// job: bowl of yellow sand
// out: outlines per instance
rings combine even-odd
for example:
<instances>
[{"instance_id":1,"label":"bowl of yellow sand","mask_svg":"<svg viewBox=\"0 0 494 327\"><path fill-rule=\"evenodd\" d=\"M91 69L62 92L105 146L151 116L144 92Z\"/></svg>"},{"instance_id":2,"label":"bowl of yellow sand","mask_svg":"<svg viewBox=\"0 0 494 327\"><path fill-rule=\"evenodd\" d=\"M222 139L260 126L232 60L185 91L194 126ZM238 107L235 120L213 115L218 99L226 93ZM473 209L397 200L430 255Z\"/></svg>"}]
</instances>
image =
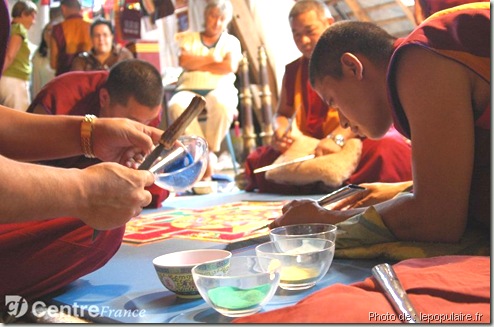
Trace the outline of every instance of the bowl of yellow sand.
<instances>
[{"instance_id":1,"label":"bowl of yellow sand","mask_svg":"<svg viewBox=\"0 0 494 327\"><path fill-rule=\"evenodd\" d=\"M299 290L311 288L326 275L332 263L335 250L335 242L326 239L316 238L295 238L291 239L281 239L277 241L266 242L257 246L255 250L258 257L265 257L279 260L281 264L280 288L288 290Z\"/></svg>"}]
</instances>

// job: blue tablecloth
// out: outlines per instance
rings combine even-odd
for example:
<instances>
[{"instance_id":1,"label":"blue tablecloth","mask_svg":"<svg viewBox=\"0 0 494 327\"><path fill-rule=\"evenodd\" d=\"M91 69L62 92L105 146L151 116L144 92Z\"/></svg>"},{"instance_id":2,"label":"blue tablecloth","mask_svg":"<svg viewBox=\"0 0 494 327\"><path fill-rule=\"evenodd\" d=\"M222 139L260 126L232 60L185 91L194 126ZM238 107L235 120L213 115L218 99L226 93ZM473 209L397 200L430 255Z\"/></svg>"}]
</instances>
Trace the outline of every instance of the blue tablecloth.
<instances>
[{"instance_id":1,"label":"blue tablecloth","mask_svg":"<svg viewBox=\"0 0 494 327\"><path fill-rule=\"evenodd\" d=\"M113 258L102 268L72 283L56 294L45 299L48 303L71 306L78 315L82 314L85 318L96 322L105 323L213 323L231 322L232 318L225 317L210 308L202 299L186 300L178 298L175 294L166 290L159 280L151 260L160 255L177 251L204 248L215 248L231 250L234 255L254 255L254 246L270 239L266 236L261 238L230 244L180 239L171 239L144 245L132 245L124 244ZM309 294L320 289L336 283L349 284L371 276L371 268L381 262L366 260L345 260L335 259L325 277L313 288L301 291L288 291L279 289L271 301L264 307L263 312L294 304ZM147 210L149 212L174 208L201 208L241 200L257 200L274 201L292 199L296 197L238 192L230 194L193 196L193 202L190 196L167 199L161 209ZM321 196L312 196L316 199Z\"/></svg>"}]
</instances>

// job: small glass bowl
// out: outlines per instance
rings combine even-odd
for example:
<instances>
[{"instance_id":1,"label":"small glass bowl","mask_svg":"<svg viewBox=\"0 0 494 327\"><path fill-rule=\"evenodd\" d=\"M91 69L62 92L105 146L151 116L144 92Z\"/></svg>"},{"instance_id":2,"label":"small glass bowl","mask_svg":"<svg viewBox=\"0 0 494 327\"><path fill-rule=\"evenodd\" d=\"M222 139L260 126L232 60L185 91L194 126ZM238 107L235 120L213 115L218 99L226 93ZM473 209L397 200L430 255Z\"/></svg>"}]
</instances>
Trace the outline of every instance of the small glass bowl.
<instances>
[{"instance_id":1,"label":"small glass bowl","mask_svg":"<svg viewBox=\"0 0 494 327\"><path fill-rule=\"evenodd\" d=\"M208 153L208 148L207 141L201 137L197 136L182 136L171 150L164 150L160 156L161 158L154 163L150 170L156 177L155 184L158 186L173 192L182 192L187 190L192 187L195 183L201 179L204 174L207 167Z\"/></svg>"},{"instance_id":2,"label":"small glass bowl","mask_svg":"<svg viewBox=\"0 0 494 327\"><path fill-rule=\"evenodd\" d=\"M202 264L195 266L192 270L192 275L196 286L203 299L215 310L224 316L233 317L238 317L250 315L260 311L265 304L272 298L277 289L280 279L280 263L278 260L265 257L249 256L239 256L230 258L229 267L223 271L219 271L211 270L207 264Z\"/></svg>"},{"instance_id":3,"label":"small glass bowl","mask_svg":"<svg viewBox=\"0 0 494 327\"><path fill-rule=\"evenodd\" d=\"M335 242L337 235L337 226L332 224L312 223L314 224L300 224L283 226L275 228L270 231L270 239L273 241L277 241L282 239L305 238L320 238L329 240Z\"/></svg>"},{"instance_id":4,"label":"small glass bowl","mask_svg":"<svg viewBox=\"0 0 494 327\"><path fill-rule=\"evenodd\" d=\"M258 245L255 250L258 257L266 257L279 260L281 263L281 276L279 285L281 289L292 290L299 290L311 288L320 280L325 276L329 269L333 260L335 249L335 243L329 240L317 238L295 238L293 239L284 239L269 242Z\"/></svg>"}]
</instances>

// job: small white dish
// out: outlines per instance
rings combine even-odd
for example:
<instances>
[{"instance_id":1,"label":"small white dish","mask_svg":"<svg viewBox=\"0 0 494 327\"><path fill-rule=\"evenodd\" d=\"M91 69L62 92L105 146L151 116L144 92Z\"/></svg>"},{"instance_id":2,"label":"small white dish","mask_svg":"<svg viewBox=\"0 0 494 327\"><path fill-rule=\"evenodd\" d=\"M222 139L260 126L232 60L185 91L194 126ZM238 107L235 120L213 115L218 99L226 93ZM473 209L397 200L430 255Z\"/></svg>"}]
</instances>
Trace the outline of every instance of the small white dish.
<instances>
[{"instance_id":1,"label":"small white dish","mask_svg":"<svg viewBox=\"0 0 494 327\"><path fill-rule=\"evenodd\" d=\"M218 189L218 182L216 181L199 181L194 184L192 188L193 192L200 195L206 194L217 193Z\"/></svg>"}]
</instances>

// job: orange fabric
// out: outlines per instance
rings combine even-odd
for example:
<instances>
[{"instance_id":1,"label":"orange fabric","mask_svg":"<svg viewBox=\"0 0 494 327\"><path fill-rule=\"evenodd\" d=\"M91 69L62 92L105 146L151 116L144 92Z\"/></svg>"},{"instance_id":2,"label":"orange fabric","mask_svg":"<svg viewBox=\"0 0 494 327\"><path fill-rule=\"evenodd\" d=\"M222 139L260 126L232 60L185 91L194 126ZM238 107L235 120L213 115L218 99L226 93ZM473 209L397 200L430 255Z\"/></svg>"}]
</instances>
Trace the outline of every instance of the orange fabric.
<instances>
[{"instance_id":1,"label":"orange fabric","mask_svg":"<svg viewBox=\"0 0 494 327\"><path fill-rule=\"evenodd\" d=\"M66 53L71 54L78 53L84 51L88 51L91 47L92 43L88 27L90 28L90 22L83 20L85 23L75 19L70 19L62 22L66 44Z\"/></svg>"},{"instance_id":2,"label":"orange fabric","mask_svg":"<svg viewBox=\"0 0 494 327\"><path fill-rule=\"evenodd\" d=\"M87 21L80 15L73 15L68 17L63 21L53 26L52 34L57 44L58 52L56 76L69 71L73 59L78 53L91 50L92 44L90 34L90 30L91 22Z\"/></svg>"},{"instance_id":3,"label":"orange fabric","mask_svg":"<svg viewBox=\"0 0 494 327\"><path fill-rule=\"evenodd\" d=\"M422 322L439 323L441 318L443 323L490 323L490 257L474 256L441 256L424 259L412 259L401 261L393 266L395 271L417 312ZM351 285L335 284L310 295L295 305L267 312L259 313L249 316L235 319L233 323L394 323L399 323L398 316L373 277Z\"/></svg>"},{"instance_id":4,"label":"orange fabric","mask_svg":"<svg viewBox=\"0 0 494 327\"><path fill-rule=\"evenodd\" d=\"M307 113L308 111L305 107L303 99L302 76L302 69L303 65L299 65L295 81L294 100L294 108L296 108L295 116L298 129L305 135L315 137L311 131L309 127L310 125L307 121ZM335 129L339 126L339 116L337 110L333 108L330 108L327 113L325 120L321 125L324 137L328 135Z\"/></svg>"}]
</instances>

